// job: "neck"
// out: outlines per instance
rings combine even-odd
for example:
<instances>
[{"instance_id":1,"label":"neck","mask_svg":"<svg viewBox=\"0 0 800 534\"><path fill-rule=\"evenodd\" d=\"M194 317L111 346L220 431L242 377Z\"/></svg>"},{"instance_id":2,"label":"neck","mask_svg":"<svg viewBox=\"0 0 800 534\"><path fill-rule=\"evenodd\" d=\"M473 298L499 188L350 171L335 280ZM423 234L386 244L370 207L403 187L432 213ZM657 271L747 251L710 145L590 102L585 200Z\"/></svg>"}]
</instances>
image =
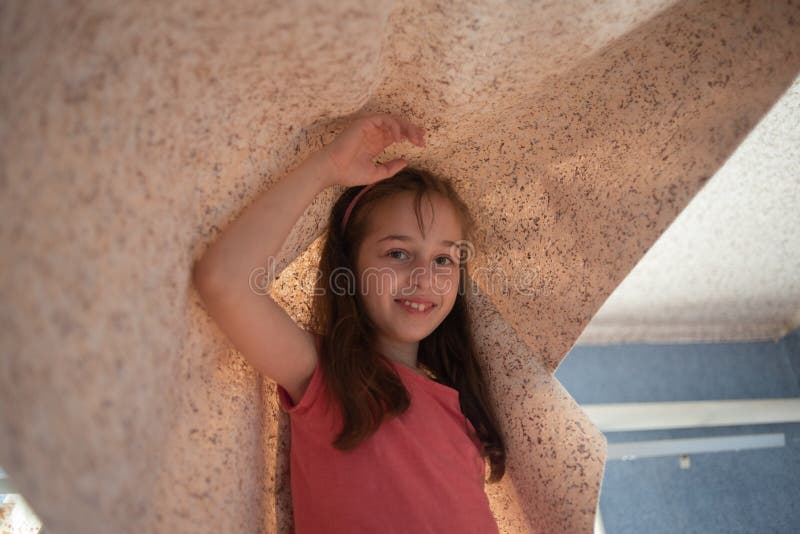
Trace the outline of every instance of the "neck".
<instances>
[{"instance_id":1,"label":"neck","mask_svg":"<svg viewBox=\"0 0 800 534\"><path fill-rule=\"evenodd\" d=\"M417 367L417 358L419 342L402 342L379 335L377 341L377 350L387 357L397 362L407 366L413 369Z\"/></svg>"}]
</instances>

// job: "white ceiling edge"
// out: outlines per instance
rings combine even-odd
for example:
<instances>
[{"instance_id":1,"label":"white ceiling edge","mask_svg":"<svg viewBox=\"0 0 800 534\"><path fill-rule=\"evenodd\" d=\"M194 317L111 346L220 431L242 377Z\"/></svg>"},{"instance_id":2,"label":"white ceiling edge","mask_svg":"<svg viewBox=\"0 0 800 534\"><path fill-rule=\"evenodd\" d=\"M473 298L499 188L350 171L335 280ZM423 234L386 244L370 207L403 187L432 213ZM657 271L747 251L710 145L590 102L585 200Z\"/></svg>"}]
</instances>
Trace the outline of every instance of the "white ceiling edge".
<instances>
[{"instance_id":1,"label":"white ceiling edge","mask_svg":"<svg viewBox=\"0 0 800 534\"><path fill-rule=\"evenodd\" d=\"M800 80L799 76L717 172L695 196L604 303L576 341L576 345L643 342L672 343L776 340L800 326Z\"/></svg>"}]
</instances>

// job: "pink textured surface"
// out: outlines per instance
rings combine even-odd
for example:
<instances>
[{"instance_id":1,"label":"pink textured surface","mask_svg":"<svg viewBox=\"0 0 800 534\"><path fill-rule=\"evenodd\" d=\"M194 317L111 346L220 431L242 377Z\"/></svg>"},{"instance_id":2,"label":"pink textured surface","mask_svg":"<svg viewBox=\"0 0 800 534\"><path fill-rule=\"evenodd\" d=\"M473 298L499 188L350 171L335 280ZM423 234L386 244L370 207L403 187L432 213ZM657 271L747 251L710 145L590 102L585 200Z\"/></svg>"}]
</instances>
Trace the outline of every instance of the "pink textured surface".
<instances>
[{"instance_id":1,"label":"pink textured surface","mask_svg":"<svg viewBox=\"0 0 800 534\"><path fill-rule=\"evenodd\" d=\"M800 9L796 3L723 1L425 2L195 2L179 2L51 4L37 1L0 3L0 199L2 241L0 414L0 464L52 532L290 532L292 523L288 473L288 419L278 411L273 383L261 379L207 317L190 283L190 267L203 248L247 202L337 133L356 111L400 112L427 129L427 148L397 145L386 152L452 179L481 222L478 264L508 282L476 276L475 329L509 448L508 472L500 484L485 487L502 532L591 532L605 458L605 440L552 374L596 310L800 71ZM275 296L298 322L305 320L308 306L300 287L315 257L315 240L338 190L329 189L311 204L284 246Z\"/></svg>"}]
</instances>

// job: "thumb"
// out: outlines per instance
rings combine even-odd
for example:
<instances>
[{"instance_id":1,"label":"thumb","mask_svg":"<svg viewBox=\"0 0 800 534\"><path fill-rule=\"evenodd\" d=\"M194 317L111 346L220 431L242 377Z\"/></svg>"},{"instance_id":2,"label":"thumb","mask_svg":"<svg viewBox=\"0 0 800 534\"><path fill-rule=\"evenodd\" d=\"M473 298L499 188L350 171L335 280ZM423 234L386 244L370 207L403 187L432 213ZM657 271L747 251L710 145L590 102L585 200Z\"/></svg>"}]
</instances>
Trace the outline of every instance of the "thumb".
<instances>
[{"instance_id":1,"label":"thumb","mask_svg":"<svg viewBox=\"0 0 800 534\"><path fill-rule=\"evenodd\" d=\"M407 162L403 159L396 159L383 164L378 164L376 167L379 172L382 176L380 179L388 178L394 175L401 170L407 166Z\"/></svg>"}]
</instances>

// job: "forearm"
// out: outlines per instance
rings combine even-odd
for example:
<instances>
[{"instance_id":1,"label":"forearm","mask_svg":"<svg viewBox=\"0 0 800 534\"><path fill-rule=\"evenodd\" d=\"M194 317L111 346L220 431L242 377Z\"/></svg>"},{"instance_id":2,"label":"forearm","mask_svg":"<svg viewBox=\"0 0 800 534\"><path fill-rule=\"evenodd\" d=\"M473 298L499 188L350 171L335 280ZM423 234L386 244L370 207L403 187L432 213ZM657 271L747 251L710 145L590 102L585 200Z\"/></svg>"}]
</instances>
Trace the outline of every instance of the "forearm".
<instances>
[{"instance_id":1,"label":"forearm","mask_svg":"<svg viewBox=\"0 0 800 534\"><path fill-rule=\"evenodd\" d=\"M331 185L327 170L316 153L279 180L253 200L221 233L195 265L193 276L196 282L217 287L221 285L250 283L251 274L257 269L261 269L261 274L275 275L264 271L273 269L276 262L276 257L296 222L317 194Z\"/></svg>"}]
</instances>

